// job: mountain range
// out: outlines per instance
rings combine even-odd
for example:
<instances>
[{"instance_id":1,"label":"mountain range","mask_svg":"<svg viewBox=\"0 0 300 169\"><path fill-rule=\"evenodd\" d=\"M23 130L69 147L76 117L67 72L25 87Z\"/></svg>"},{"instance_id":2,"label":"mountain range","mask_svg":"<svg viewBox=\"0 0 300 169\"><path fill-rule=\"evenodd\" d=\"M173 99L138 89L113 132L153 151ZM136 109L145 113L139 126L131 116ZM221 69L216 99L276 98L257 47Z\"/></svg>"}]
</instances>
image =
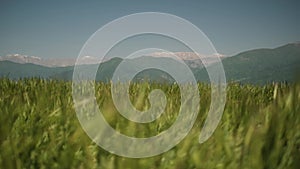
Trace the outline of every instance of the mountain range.
<instances>
[{"instance_id":1,"label":"mountain range","mask_svg":"<svg viewBox=\"0 0 300 169\"><path fill-rule=\"evenodd\" d=\"M233 56L227 57L220 55L226 76L227 82L233 82L259 84L263 84L275 82L292 82L299 80L300 66L300 42L292 43L272 49L258 49L246 51ZM13 79L17 79L31 77L37 77L51 79L72 80L75 60L69 60L68 62L56 61L56 62L62 64L55 64L55 60L43 60L37 57L31 57L19 55L12 55L9 57L0 57L0 77L7 77ZM210 82L205 68L202 61L190 53L181 52L176 54L180 58L190 67L197 81ZM118 66L124 60L116 57L100 63L96 77L96 81L110 81L115 70ZM148 69L136 75L135 80L142 80L146 79L166 82L175 80L168 74L156 69ZM141 64L144 58L147 57L150 61L158 57L166 63L171 63L175 61L170 57L163 57L162 54L157 53L152 55L131 59L126 60L131 68L135 66L136 63ZM85 57L81 62L80 68L85 69L95 68L99 62L95 57ZM203 59L208 62L210 67L217 66L209 59L215 56L210 56ZM128 68L129 77L130 72Z\"/></svg>"}]
</instances>

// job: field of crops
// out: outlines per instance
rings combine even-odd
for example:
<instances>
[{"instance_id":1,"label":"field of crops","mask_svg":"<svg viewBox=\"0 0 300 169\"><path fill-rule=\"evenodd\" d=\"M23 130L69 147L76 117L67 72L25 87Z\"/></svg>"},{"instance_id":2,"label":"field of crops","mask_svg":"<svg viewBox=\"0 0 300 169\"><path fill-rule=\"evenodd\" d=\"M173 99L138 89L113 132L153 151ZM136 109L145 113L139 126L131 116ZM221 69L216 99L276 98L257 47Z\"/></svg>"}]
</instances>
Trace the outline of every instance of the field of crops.
<instances>
[{"instance_id":1,"label":"field of crops","mask_svg":"<svg viewBox=\"0 0 300 169\"><path fill-rule=\"evenodd\" d=\"M219 169L227 168L232 169L296 169L300 167L300 84L273 84L262 86L231 84L227 86L227 100L223 116L220 123L211 138L202 144L198 142L200 132L210 106L210 86L206 84L198 84L201 95L200 104L201 108L197 119L191 131L185 139L172 149L160 155L148 158L137 159L121 157L108 152L93 143L81 127L76 115L73 105L72 92L72 82L37 79L26 79L15 81L3 78L0 82L0 168L6 169L15 168L53 168L62 169L74 168L91 169L95 168L114 169L208 169L214 168ZM120 115L115 108L111 98L109 84L96 83L96 97L100 108L109 124L118 131L129 136L140 137L147 137L155 135L169 128L175 120L180 106L179 90L177 85L145 84L132 84L130 91L132 103L140 110L145 110L149 105L146 94L153 89L160 88L165 92L168 101L165 113L157 120L148 124L139 124L129 121Z\"/></svg>"}]
</instances>

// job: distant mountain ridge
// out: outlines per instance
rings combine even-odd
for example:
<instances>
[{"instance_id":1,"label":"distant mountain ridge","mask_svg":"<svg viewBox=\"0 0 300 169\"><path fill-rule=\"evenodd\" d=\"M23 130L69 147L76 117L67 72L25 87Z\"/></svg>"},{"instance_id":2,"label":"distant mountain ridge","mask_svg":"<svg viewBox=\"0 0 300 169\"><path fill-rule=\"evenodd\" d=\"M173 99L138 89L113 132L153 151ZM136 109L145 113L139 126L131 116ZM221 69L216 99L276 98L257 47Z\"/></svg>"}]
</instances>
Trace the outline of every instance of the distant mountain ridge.
<instances>
[{"instance_id":1,"label":"distant mountain ridge","mask_svg":"<svg viewBox=\"0 0 300 169\"><path fill-rule=\"evenodd\" d=\"M10 61L16 63L22 63L20 64L31 63L37 65L49 67L63 67L74 66L77 58L47 58L49 59L42 58L35 56L30 56L18 54L11 54L4 56L0 56L0 61ZM93 64L102 62L98 59L98 58L90 56L86 56L82 58L81 57L80 62L83 64Z\"/></svg>"},{"instance_id":2,"label":"distant mountain ridge","mask_svg":"<svg viewBox=\"0 0 300 169\"><path fill-rule=\"evenodd\" d=\"M282 82L280 81L293 82L299 78L300 62L300 42L288 44L274 49L256 49L243 52L231 57L223 57L222 61L227 81L230 82L234 82L258 84L264 84L274 82ZM58 67L47 67L30 63L26 63L22 64L9 61L0 61L0 77L6 76L13 79L17 79L27 77L36 77L57 79L68 80L72 80L74 66ZM120 58L113 58L100 64L96 77L96 81L110 81L114 71L123 60ZM169 74L156 70L147 70L138 74L135 79L141 80L145 79L163 81L170 81L174 80ZM190 67L197 81L209 82L209 79L206 70L200 60L193 60L198 62L195 66L188 62L192 60L185 60L186 64ZM98 66L94 64L89 64L81 66L84 68L90 68L88 67ZM128 63L133 64L134 59L133 61ZM171 58L163 58L167 60ZM214 66L213 62L210 66ZM170 64L173 61L169 60Z\"/></svg>"},{"instance_id":3,"label":"distant mountain ridge","mask_svg":"<svg viewBox=\"0 0 300 169\"><path fill-rule=\"evenodd\" d=\"M299 78L300 62L300 43L292 43L273 49L259 49L243 52L231 58L223 60L224 69L226 70L226 76L229 81L238 81L246 83L252 82L261 83L276 81L286 81L288 82L293 81Z\"/></svg>"},{"instance_id":4,"label":"distant mountain ridge","mask_svg":"<svg viewBox=\"0 0 300 169\"><path fill-rule=\"evenodd\" d=\"M84 64L94 64L104 62L110 59L108 58L104 58L104 59L93 56L85 56L79 59L79 62L78 62L76 58L43 58L35 56L30 56L19 54L11 54L4 56L0 56L0 61L9 61L22 64L26 63L30 63L43 66L50 67L61 67L74 66L76 62L77 61L77 63ZM225 55L219 54L218 53L210 56L206 56L194 53L195 52L153 52L155 53L151 53L147 54L150 56L157 57L174 57L174 55L180 59L181 59L187 62L187 64L192 65L192 67L196 67L200 65L201 65L199 58L200 57L206 61L210 62L212 57L216 57L217 56L221 58L225 58Z\"/></svg>"}]
</instances>

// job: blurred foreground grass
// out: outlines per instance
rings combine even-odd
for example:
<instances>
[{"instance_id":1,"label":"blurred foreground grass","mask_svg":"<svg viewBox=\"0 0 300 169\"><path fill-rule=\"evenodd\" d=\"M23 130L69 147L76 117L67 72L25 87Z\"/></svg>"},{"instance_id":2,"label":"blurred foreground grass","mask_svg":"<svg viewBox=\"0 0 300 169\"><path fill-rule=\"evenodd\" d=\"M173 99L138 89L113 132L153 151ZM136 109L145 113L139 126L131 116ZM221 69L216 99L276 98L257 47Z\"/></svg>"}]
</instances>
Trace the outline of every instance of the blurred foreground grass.
<instances>
[{"instance_id":1,"label":"blurred foreground grass","mask_svg":"<svg viewBox=\"0 0 300 169\"><path fill-rule=\"evenodd\" d=\"M300 168L300 85L292 84L288 85L284 84L258 86L230 84L227 89L227 100L225 110L221 122L211 138L203 144L198 144L198 138L210 104L210 86L205 84L198 84L201 95L200 105L201 109L195 124L188 136L176 146L170 150L160 155L154 157L141 159L132 159L110 154L93 143L82 129L77 119L73 106L71 82L55 81L39 79L25 79L17 81L13 81L6 79L0 79L0 168L8 169L13 168L75 168L142 169L156 168L167 169L191 169L195 168L204 169L218 168L241 169L273 169L277 168L284 169ZM99 106L110 125L120 132L130 136L141 137L147 137L155 135L169 128L176 118L180 105L178 85L140 84L133 84L130 89L131 99L138 110L145 110L149 105L146 94L153 89L160 88L165 92L168 101L165 113L157 120L148 124L138 124L131 122L119 115L113 104L110 94L110 84L96 83L96 95Z\"/></svg>"}]
</instances>

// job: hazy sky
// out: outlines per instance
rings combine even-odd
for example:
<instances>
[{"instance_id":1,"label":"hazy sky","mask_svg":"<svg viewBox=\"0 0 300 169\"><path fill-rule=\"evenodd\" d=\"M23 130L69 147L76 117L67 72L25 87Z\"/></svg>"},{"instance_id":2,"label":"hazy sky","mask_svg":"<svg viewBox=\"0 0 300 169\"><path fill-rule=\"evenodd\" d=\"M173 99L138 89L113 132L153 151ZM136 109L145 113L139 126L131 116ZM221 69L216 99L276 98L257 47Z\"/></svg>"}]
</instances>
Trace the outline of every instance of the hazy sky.
<instances>
[{"instance_id":1,"label":"hazy sky","mask_svg":"<svg viewBox=\"0 0 300 169\"><path fill-rule=\"evenodd\" d=\"M139 12L161 12L173 14L188 20L197 26L205 33L215 46L218 52L229 55L250 49L268 47L276 47L291 42L300 41L300 0L271 0L267 1L259 0L251 0L247 1L235 0L218 1L214 0L197 1L181 0L150 0L146 1L140 0L98 1L70 0L68 1L56 0L43 1L39 0L34 1L26 0L21 1L5 0L0 0L0 56L15 53L38 56L44 58L55 57L77 57L78 53L85 42L94 32L107 23L122 16Z\"/></svg>"}]
</instances>

